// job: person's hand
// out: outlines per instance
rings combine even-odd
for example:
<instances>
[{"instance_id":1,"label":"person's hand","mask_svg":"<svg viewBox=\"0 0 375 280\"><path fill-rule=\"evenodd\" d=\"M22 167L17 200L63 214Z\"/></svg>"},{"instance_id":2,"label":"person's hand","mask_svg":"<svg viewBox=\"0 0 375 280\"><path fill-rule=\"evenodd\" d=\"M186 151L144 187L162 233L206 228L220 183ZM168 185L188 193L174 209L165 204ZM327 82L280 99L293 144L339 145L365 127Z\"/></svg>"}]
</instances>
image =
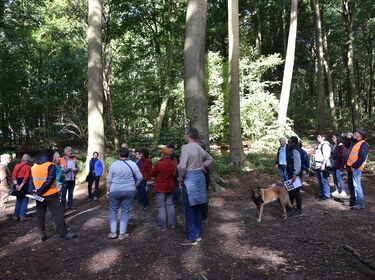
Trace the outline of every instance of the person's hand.
<instances>
[{"instance_id":1,"label":"person's hand","mask_svg":"<svg viewBox=\"0 0 375 280\"><path fill-rule=\"evenodd\" d=\"M277 170L279 168L278 165L278 164L275 165L276 167Z\"/></svg>"},{"instance_id":2,"label":"person's hand","mask_svg":"<svg viewBox=\"0 0 375 280\"><path fill-rule=\"evenodd\" d=\"M203 165L201 166L201 170L205 173L207 173L206 167Z\"/></svg>"},{"instance_id":3,"label":"person's hand","mask_svg":"<svg viewBox=\"0 0 375 280\"><path fill-rule=\"evenodd\" d=\"M106 195L107 198L109 198L110 194L110 192L107 192Z\"/></svg>"},{"instance_id":4,"label":"person's hand","mask_svg":"<svg viewBox=\"0 0 375 280\"><path fill-rule=\"evenodd\" d=\"M322 165L321 167L321 171L324 171L325 169L325 165Z\"/></svg>"},{"instance_id":5,"label":"person's hand","mask_svg":"<svg viewBox=\"0 0 375 280\"><path fill-rule=\"evenodd\" d=\"M16 190L19 191L21 190L21 186L17 185L16 186Z\"/></svg>"}]
</instances>

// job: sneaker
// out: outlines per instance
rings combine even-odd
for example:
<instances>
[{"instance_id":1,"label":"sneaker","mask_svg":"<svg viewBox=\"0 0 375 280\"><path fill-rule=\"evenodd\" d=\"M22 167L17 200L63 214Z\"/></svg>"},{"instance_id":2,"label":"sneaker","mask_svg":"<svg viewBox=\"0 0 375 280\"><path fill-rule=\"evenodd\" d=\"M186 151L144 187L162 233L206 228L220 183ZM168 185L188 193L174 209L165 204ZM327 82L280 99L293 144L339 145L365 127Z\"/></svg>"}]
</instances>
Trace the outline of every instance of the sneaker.
<instances>
[{"instance_id":1,"label":"sneaker","mask_svg":"<svg viewBox=\"0 0 375 280\"><path fill-rule=\"evenodd\" d=\"M169 227L172 229L176 229L176 225L170 225Z\"/></svg>"},{"instance_id":2,"label":"sneaker","mask_svg":"<svg viewBox=\"0 0 375 280\"><path fill-rule=\"evenodd\" d=\"M160 232L168 231L167 230L167 228L163 228L158 226L155 226L155 230L156 230Z\"/></svg>"},{"instance_id":3,"label":"sneaker","mask_svg":"<svg viewBox=\"0 0 375 280\"><path fill-rule=\"evenodd\" d=\"M346 197L349 195L344 191L343 191L338 195L341 197Z\"/></svg>"},{"instance_id":4,"label":"sneaker","mask_svg":"<svg viewBox=\"0 0 375 280\"><path fill-rule=\"evenodd\" d=\"M291 216L298 216L302 215L302 210L296 208L296 210L295 208L291 214L293 215Z\"/></svg>"},{"instance_id":5,"label":"sneaker","mask_svg":"<svg viewBox=\"0 0 375 280\"><path fill-rule=\"evenodd\" d=\"M113 239L117 238L117 233L111 233L108 235L108 239Z\"/></svg>"},{"instance_id":6,"label":"sneaker","mask_svg":"<svg viewBox=\"0 0 375 280\"><path fill-rule=\"evenodd\" d=\"M363 204L358 204L352 207L353 210L358 210L366 208L364 207L366 206L362 203Z\"/></svg>"},{"instance_id":7,"label":"sneaker","mask_svg":"<svg viewBox=\"0 0 375 280\"><path fill-rule=\"evenodd\" d=\"M70 240L78 237L78 235L73 233L67 233L66 236L62 237L60 237L60 240Z\"/></svg>"},{"instance_id":8,"label":"sneaker","mask_svg":"<svg viewBox=\"0 0 375 280\"><path fill-rule=\"evenodd\" d=\"M94 199L90 198L86 201L89 202L90 202Z\"/></svg>"},{"instance_id":9,"label":"sneaker","mask_svg":"<svg viewBox=\"0 0 375 280\"><path fill-rule=\"evenodd\" d=\"M98 199L98 197L94 197L94 199L92 200L97 201Z\"/></svg>"},{"instance_id":10,"label":"sneaker","mask_svg":"<svg viewBox=\"0 0 375 280\"><path fill-rule=\"evenodd\" d=\"M332 198L325 196L324 196L318 200L321 201L329 200Z\"/></svg>"},{"instance_id":11,"label":"sneaker","mask_svg":"<svg viewBox=\"0 0 375 280\"><path fill-rule=\"evenodd\" d=\"M38 241L41 242L45 242L47 240L47 236L45 235L41 236L43 237L39 237Z\"/></svg>"},{"instance_id":12,"label":"sneaker","mask_svg":"<svg viewBox=\"0 0 375 280\"><path fill-rule=\"evenodd\" d=\"M30 221L31 219L31 218L24 216L22 217L21 217L18 219L22 222L26 221Z\"/></svg>"},{"instance_id":13,"label":"sneaker","mask_svg":"<svg viewBox=\"0 0 375 280\"><path fill-rule=\"evenodd\" d=\"M196 240L197 242L201 242L202 240L202 238L200 236L196 238Z\"/></svg>"},{"instance_id":14,"label":"sneaker","mask_svg":"<svg viewBox=\"0 0 375 280\"><path fill-rule=\"evenodd\" d=\"M198 244L197 240L193 240L185 239L181 241L180 240L179 245L184 246L194 246Z\"/></svg>"},{"instance_id":15,"label":"sneaker","mask_svg":"<svg viewBox=\"0 0 375 280\"><path fill-rule=\"evenodd\" d=\"M352 202L347 201L345 202L341 205L348 206L354 206L357 204Z\"/></svg>"},{"instance_id":16,"label":"sneaker","mask_svg":"<svg viewBox=\"0 0 375 280\"><path fill-rule=\"evenodd\" d=\"M335 196L339 195L339 191L337 190L336 190L330 194L333 196Z\"/></svg>"},{"instance_id":17,"label":"sneaker","mask_svg":"<svg viewBox=\"0 0 375 280\"><path fill-rule=\"evenodd\" d=\"M118 238L119 240L123 240L129 236L130 235L126 233L124 234L119 234Z\"/></svg>"}]
</instances>

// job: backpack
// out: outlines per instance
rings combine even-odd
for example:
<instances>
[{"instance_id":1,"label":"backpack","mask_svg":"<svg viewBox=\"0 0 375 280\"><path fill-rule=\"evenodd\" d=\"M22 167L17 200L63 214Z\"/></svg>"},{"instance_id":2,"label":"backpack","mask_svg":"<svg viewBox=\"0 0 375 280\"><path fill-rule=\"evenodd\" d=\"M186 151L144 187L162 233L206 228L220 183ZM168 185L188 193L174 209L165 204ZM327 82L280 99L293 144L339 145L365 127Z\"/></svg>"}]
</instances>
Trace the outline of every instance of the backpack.
<instances>
[{"instance_id":1,"label":"backpack","mask_svg":"<svg viewBox=\"0 0 375 280\"><path fill-rule=\"evenodd\" d=\"M330 156L326 163L326 167L329 168L334 168L336 164L336 160L334 159L333 152L333 148L332 150L331 146L329 146L330 148ZM323 143L321 146L321 152L323 155Z\"/></svg>"},{"instance_id":2,"label":"backpack","mask_svg":"<svg viewBox=\"0 0 375 280\"><path fill-rule=\"evenodd\" d=\"M306 151L305 150L301 148L300 150L301 160L301 169L304 170L309 169L310 167L310 158Z\"/></svg>"}]
</instances>

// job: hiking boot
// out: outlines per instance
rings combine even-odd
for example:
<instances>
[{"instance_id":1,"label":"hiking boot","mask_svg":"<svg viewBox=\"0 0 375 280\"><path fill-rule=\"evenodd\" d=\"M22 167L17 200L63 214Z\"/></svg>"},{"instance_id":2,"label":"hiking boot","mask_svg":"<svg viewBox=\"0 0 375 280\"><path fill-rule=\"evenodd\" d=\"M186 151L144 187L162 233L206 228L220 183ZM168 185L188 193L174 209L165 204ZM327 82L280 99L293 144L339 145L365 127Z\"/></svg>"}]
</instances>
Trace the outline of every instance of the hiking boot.
<instances>
[{"instance_id":1,"label":"hiking boot","mask_svg":"<svg viewBox=\"0 0 375 280\"><path fill-rule=\"evenodd\" d=\"M118 238L119 240L123 240L127 238L127 237L130 235L126 233L124 234L119 234Z\"/></svg>"},{"instance_id":2,"label":"hiking boot","mask_svg":"<svg viewBox=\"0 0 375 280\"><path fill-rule=\"evenodd\" d=\"M70 240L78 237L78 235L73 233L67 233L66 236L62 237L60 237L60 240Z\"/></svg>"},{"instance_id":3,"label":"hiking boot","mask_svg":"<svg viewBox=\"0 0 375 280\"><path fill-rule=\"evenodd\" d=\"M98 197L94 197L94 199L92 200L97 201L98 199Z\"/></svg>"},{"instance_id":4,"label":"hiking boot","mask_svg":"<svg viewBox=\"0 0 375 280\"><path fill-rule=\"evenodd\" d=\"M358 210L366 208L364 207L366 206L362 203L360 204L358 204L352 207L353 210Z\"/></svg>"},{"instance_id":5,"label":"hiking boot","mask_svg":"<svg viewBox=\"0 0 375 280\"><path fill-rule=\"evenodd\" d=\"M110 233L107 238L109 239L113 239L117 238L117 233Z\"/></svg>"},{"instance_id":6,"label":"hiking boot","mask_svg":"<svg viewBox=\"0 0 375 280\"><path fill-rule=\"evenodd\" d=\"M31 218L24 216L25 217L21 217L18 219L22 222L26 221L30 221L31 219Z\"/></svg>"},{"instance_id":7,"label":"hiking boot","mask_svg":"<svg viewBox=\"0 0 375 280\"><path fill-rule=\"evenodd\" d=\"M194 246L198 244L197 240L193 240L185 239L181 241L180 240L179 245L184 246Z\"/></svg>"},{"instance_id":8,"label":"hiking boot","mask_svg":"<svg viewBox=\"0 0 375 280\"><path fill-rule=\"evenodd\" d=\"M94 199L90 198L86 201L89 202L90 202Z\"/></svg>"},{"instance_id":9,"label":"hiking boot","mask_svg":"<svg viewBox=\"0 0 375 280\"><path fill-rule=\"evenodd\" d=\"M356 205L356 203L347 201L345 202L341 205L347 206L351 206L351 207Z\"/></svg>"},{"instance_id":10,"label":"hiking boot","mask_svg":"<svg viewBox=\"0 0 375 280\"><path fill-rule=\"evenodd\" d=\"M300 209L296 209L298 208L294 209L292 213L290 214L293 216L298 216L302 215L302 210Z\"/></svg>"},{"instance_id":11,"label":"hiking boot","mask_svg":"<svg viewBox=\"0 0 375 280\"><path fill-rule=\"evenodd\" d=\"M335 196L339 195L339 191L337 190L336 190L330 194L333 196Z\"/></svg>"},{"instance_id":12,"label":"hiking boot","mask_svg":"<svg viewBox=\"0 0 375 280\"><path fill-rule=\"evenodd\" d=\"M201 242L202 240L202 238L200 236L196 238L196 240L197 242Z\"/></svg>"}]
</instances>

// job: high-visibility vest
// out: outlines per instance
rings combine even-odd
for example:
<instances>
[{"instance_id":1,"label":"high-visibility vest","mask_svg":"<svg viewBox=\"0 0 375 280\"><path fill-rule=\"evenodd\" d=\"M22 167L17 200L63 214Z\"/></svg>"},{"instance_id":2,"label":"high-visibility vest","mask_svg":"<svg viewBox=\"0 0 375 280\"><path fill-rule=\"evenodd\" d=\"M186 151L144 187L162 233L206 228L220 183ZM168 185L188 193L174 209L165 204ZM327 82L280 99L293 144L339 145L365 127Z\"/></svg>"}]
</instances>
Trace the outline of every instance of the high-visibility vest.
<instances>
[{"instance_id":1,"label":"high-visibility vest","mask_svg":"<svg viewBox=\"0 0 375 280\"><path fill-rule=\"evenodd\" d=\"M358 159L358 155L359 153L360 147L362 144L363 143L368 143L364 140L360 140L353 146L349 154L346 165L348 166L352 166ZM358 169L363 170L366 164L367 159L368 155L367 155L365 160L362 164Z\"/></svg>"},{"instance_id":2,"label":"high-visibility vest","mask_svg":"<svg viewBox=\"0 0 375 280\"><path fill-rule=\"evenodd\" d=\"M42 186L46 181L48 177L48 169L50 165L55 165L51 162L45 162L47 163L39 164L34 164L33 168L32 166L31 168L31 172L34 185L37 190L42 187ZM49 196L54 194L58 192L58 190L56 185L57 179L56 181L56 177L50 188L42 194L40 195L43 196Z\"/></svg>"},{"instance_id":3,"label":"high-visibility vest","mask_svg":"<svg viewBox=\"0 0 375 280\"><path fill-rule=\"evenodd\" d=\"M68 168L67 167L67 163L65 157L65 156L61 158L60 161L61 165L63 168L64 169ZM76 178L77 173L78 172L74 171L74 178ZM73 160L76 161L76 158L74 157L69 160ZM66 175L66 173L63 174Z\"/></svg>"}]
</instances>

